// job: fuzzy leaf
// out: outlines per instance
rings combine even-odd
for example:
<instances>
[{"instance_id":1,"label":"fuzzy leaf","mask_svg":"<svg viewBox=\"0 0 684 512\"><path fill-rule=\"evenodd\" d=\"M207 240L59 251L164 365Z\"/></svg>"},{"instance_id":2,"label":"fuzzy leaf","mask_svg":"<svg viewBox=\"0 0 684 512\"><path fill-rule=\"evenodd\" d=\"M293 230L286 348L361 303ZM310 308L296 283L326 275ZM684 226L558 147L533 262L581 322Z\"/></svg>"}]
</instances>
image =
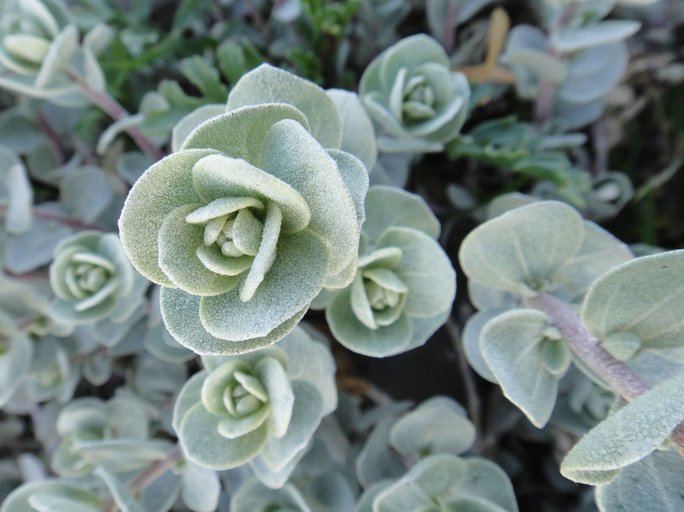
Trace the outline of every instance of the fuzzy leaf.
<instances>
[{"instance_id":1,"label":"fuzzy leaf","mask_svg":"<svg viewBox=\"0 0 684 512\"><path fill-rule=\"evenodd\" d=\"M158 235L164 220L169 213L178 207L200 201L193 187L191 171L196 162L214 152L210 150L194 150L174 153L158 162L148 169L134 185L129 194L124 205L119 222L120 237L130 261L140 273L155 283L173 287L173 284L158 265Z\"/></svg>"},{"instance_id":2,"label":"fuzzy leaf","mask_svg":"<svg viewBox=\"0 0 684 512\"><path fill-rule=\"evenodd\" d=\"M579 250L582 243L584 230L582 218L574 209L560 202L544 201L517 208L486 222L471 232L463 241L459 254L461 266L469 278L485 286L530 296L552 285L558 272Z\"/></svg>"},{"instance_id":3,"label":"fuzzy leaf","mask_svg":"<svg viewBox=\"0 0 684 512\"><path fill-rule=\"evenodd\" d=\"M340 149L357 157L365 166L369 173L376 163L378 153L373 126L361 102L355 93L338 89L330 89L325 92L334 102L341 118L342 130L342 139Z\"/></svg>"},{"instance_id":4,"label":"fuzzy leaf","mask_svg":"<svg viewBox=\"0 0 684 512\"><path fill-rule=\"evenodd\" d=\"M207 332L200 320L200 297L191 295L177 289L163 288L161 294L161 307L165 325L173 337L181 344L199 354L215 354L236 355L257 350L272 345L293 329L299 322L306 312L307 308L302 309L276 327L265 336L238 341L220 339Z\"/></svg>"},{"instance_id":5,"label":"fuzzy leaf","mask_svg":"<svg viewBox=\"0 0 684 512\"><path fill-rule=\"evenodd\" d=\"M546 424L555 404L558 386L558 377L547 366L547 344L552 341L545 339L544 332L548 325L547 316L538 311L521 309L506 312L490 320L483 328L480 337L480 346L484 359L498 382L502 387L505 396L523 411L534 425L540 428Z\"/></svg>"},{"instance_id":6,"label":"fuzzy leaf","mask_svg":"<svg viewBox=\"0 0 684 512\"><path fill-rule=\"evenodd\" d=\"M594 282L587 293L582 308L582 318L589 331L601 341L620 333L631 334L637 337L643 348L661 349L678 347L684 344L684 252L680 250L640 258L629 261L613 269Z\"/></svg>"},{"instance_id":7,"label":"fuzzy leaf","mask_svg":"<svg viewBox=\"0 0 684 512\"><path fill-rule=\"evenodd\" d=\"M321 289L325 270L326 258L324 249L320 241L306 230L292 235L283 235L278 243L277 256L265 279L248 302L241 302L237 288L225 294L211 297L203 297L200 304L200 319L207 332L222 339L238 342L268 336L277 328L309 305ZM286 300L274 300L286 296Z\"/></svg>"},{"instance_id":8,"label":"fuzzy leaf","mask_svg":"<svg viewBox=\"0 0 684 512\"><path fill-rule=\"evenodd\" d=\"M406 314L411 317L430 317L450 309L456 292L456 278L455 273L447 256L436 241L423 233L410 228L398 227L392 227L384 232L377 242L380 247L392 247L399 248L402 252L401 261L394 271L399 278L408 288L408 296L405 308Z\"/></svg>"},{"instance_id":9,"label":"fuzzy leaf","mask_svg":"<svg viewBox=\"0 0 684 512\"><path fill-rule=\"evenodd\" d=\"M207 411L201 403L197 403L186 413L180 423L179 440L184 452L189 459L203 467L210 469L221 470L233 468L244 464L257 455L264 445L267 439L268 429L264 425L243 436L233 439L228 439L220 435L217 430L220 417L213 415Z\"/></svg>"},{"instance_id":10,"label":"fuzzy leaf","mask_svg":"<svg viewBox=\"0 0 684 512\"><path fill-rule=\"evenodd\" d=\"M622 469L643 459L660 446L684 418L684 401L680 400L684 392L684 376L679 376L659 384L607 418L582 438L566 456L561 465L561 472L565 477L577 482L595 485L613 481Z\"/></svg>"},{"instance_id":11,"label":"fuzzy leaf","mask_svg":"<svg viewBox=\"0 0 684 512\"><path fill-rule=\"evenodd\" d=\"M677 512L681 509L682 495L684 488L681 476L684 471L684 459L673 451L662 452L657 451L640 461L624 468L613 481L596 489L596 502L601 512L619 511L624 512L641 512L647 510L657 510L661 512Z\"/></svg>"},{"instance_id":12,"label":"fuzzy leaf","mask_svg":"<svg viewBox=\"0 0 684 512\"><path fill-rule=\"evenodd\" d=\"M374 244L384 231L390 227L407 227L421 231L433 238L438 238L440 231L439 222L423 199L419 196L394 187L380 186L372 186L368 191L366 198L366 221L363 226L363 233L369 242Z\"/></svg>"},{"instance_id":13,"label":"fuzzy leaf","mask_svg":"<svg viewBox=\"0 0 684 512\"><path fill-rule=\"evenodd\" d=\"M242 76L229 94L227 106L229 111L250 105L281 103L292 105L304 114L311 129L311 133L325 148L339 149L342 137L342 126L339 114L334 102L326 95L325 91L313 83L298 77L290 73L267 64L263 64Z\"/></svg>"}]
</instances>

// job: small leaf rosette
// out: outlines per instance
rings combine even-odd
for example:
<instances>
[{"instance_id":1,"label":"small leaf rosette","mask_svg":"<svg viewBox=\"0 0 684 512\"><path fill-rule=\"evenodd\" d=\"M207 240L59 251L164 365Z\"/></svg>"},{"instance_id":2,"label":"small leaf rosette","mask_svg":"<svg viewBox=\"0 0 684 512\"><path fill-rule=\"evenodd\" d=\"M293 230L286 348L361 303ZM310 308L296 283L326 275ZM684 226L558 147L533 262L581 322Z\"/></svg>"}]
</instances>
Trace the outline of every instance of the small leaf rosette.
<instances>
[{"instance_id":1,"label":"small leaf rosette","mask_svg":"<svg viewBox=\"0 0 684 512\"><path fill-rule=\"evenodd\" d=\"M357 507L357 512L391 512L403 510L434 512L450 512L458 510L502 512L517 512L518 508L511 483L504 471L495 464L485 459L477 458L463 458L449 454L437 454L429 457L416 464L407 474L397 481L380 483L368 490Z\"/></svg>"},{"instance_id":2,"label":"small leaf rosette","mask_svg":"<svg viewBox=\"0 0 684 512\"><path fill-rule=\"evenodd\" d=\"M51 315L56 319L74 325L91 323L107 318L115 322L125 321L140 304L141 298L147 286L146 282L129 263L124 252L119 239L115 234L92 231L83 231L62 241L55 249L53 262L50 267L50 283L53 291L57 297L51 304Z\"/></svg>"},{"instance_id":3,"label":"small leaf rosette","mask_svg":"<svg viewBox=\"0 0 684 512\"><path fill-rule=\"evenodd\" d=\"M0 6L0 86L21 94L42 99L46 99L67 107L82 106L86 101L76 85L70 82L63 72L63 67L74 64L78 70L85 69L87 75L94 80L91 84L100 87L104 84L101 73L90 47L91 43L97 48L100 43L91 40L84 43L83 52L79 46L79 34L76 26L72 24L69 12L61 0L4 0ZM105 37L106 30L101 25L95 34ZM91 69L84 68L91 65Z\"/></svg>"},{"instance_id":4,"label":"small leaf rosette","mask_svg":"<svg viewBox=\"0 0 684 512\"><path fill-rule=\"evenodd\" d=\"M456 136L467 119L470 89L466 78L463 74L451 71L449 59L441 45L429 36L421 34L403 39L380 54L365 70L360 83L359 93L369 114L387 135L379 139L380 151L419 152L433 152L442 150L444 144Z\"/></svg>"},{"instance_id":5,"label":"small leaf rosette","mask_svg":"<svg viewBox=\"0 0 684 512\"><path fill-rule=\"evenodd\" d=\"M339 288L349 285L354 276L368 175L364 166L357 158L339 149L341 141L341 123L334 102L316 85L270 66L263 66L241 78L228 99L228 113L208 118L184 136L175 134L183 143L180 150L150 167L134 185L126 201L119 223L122 241L132 264L145 276L161 286L161 314L170 333L182 344L200 354L239 354L265 347L278 341L297 324L323 286Z\"/></svg>"},{"instance_id":6,"label":"small leaf rosette","mask_svg":"<svg viewBox=\"0 0 684 512\"><path fill-rule=\"evenodd\" d=\"M326 290L319 300L327 302L326 319L335 338L349 349L362 354L377 357L394 355L420 346L443 324L449 314L456 290L455 273L449 259L435 239L439 233L439 223L423 200L417 196L396 188L377 186L369 190L366 202L366 219L362 231L362 243L356 276L350 286L339 292Z\"/></svg>"},{"instance_id":7,"label":"small leaf rosette","mask_svg":"<svg viewBox=\"0 0 684 512\"><path fill-rule=\"evenodd\" d=\"M170 444L165 441L149 439L149 419L146 411L138 398L121 395L105 402L96 398L88 397L72 401L60 411L55 428L62 439L53 454L52 468L58 475L68 478L76 478L91 474L95 467L104 466L114 472L125 472L140 468L157 460L164 459L170 448Z\"/></svg>"},{"instance_id":8,"label":"small leaf rosette","mask_svg":"<svg viewBox=\"0 0 684 512\"><path fill-rule=\"evenodd\" d=\"M0 64L11 71L21 75L39 75L46 72L44 68L48 66L50 53L54 53L59 50L59 46L64 44L64 39L73 39L72 46L75 42L76 34L73 27L69 28L69 15L64 5L58 0L6 0L2 9L0 21Z\"/></svg>"},{"instance_id":9,"label":"small leaf rosette","mask_svg":"<svg viewBox=\"0 0 684 512\"><path fill-rule=\"evenodd\" d=\"M222 356L207 356L203 358L205 370L192 377L181 391L175 404L173 424L186 457L202 467L219 470L233 468L249 463L255 473L265 484L273 487L284 484L299 459L304 455L312 437L322 418L336 409L337 399L334 381L334 362L328 349L321 343L311 340L304 330L297 328L276 346L238 357Z\"/></svg>"},{"instance_id":10,"label":"small leaf rosette","mask_svg":"<svg viewBox=\"0 0 684 512\"><path fill-rule=\"evenodd\" d=\"M98 512L106 505L106 501L83 486L54 479L30 481L13 490L0 505L0 512L41 512L50 510L56 512L63 511Z\"/></svg>"}]
</instances>

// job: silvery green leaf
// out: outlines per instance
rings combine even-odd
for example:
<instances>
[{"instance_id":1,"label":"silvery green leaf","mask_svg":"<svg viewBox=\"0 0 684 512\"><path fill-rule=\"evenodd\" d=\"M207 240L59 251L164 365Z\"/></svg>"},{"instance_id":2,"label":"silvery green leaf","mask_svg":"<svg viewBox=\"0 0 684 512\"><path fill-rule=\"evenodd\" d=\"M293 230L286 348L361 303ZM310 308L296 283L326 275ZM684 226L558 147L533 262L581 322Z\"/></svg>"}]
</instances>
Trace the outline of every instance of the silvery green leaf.
<instances>
[{"instance_id":1,"label":"silvery green leaf","mask_svg":"<svg viewBox=\"0 0 684 512\"><path fill-rule=\"evenodd\" d=\"M449 32L453 32L457 25L466 22L475 15L482 9L492 2L492 0L428 0L426 3L426 14L428 25L432 34L438 39L443 42L453 36Z\"/></svg>"},{"instance_id":2,"label":"silvery green leaf","mask_svg":"<svg viewBox=\"0 0 684 512\"><path fill-rule=\"evenodd\" d=\"M684 325L680 308L682 303L684 262L684 251L672 251L650 256L646 256L628 261L608 272L595 281L587 293L582 308L582 319L588 330L601 341L618 333L628 333L636 336L643 348L661 349L678 347L684 345Z\"/></svg>"},{"instance_id":3,"label":"silvery green leaf","mask_svg":"<svg viewBox=\"0 0 684 512\"><path fill-rule=\"evenodd\" d=\"M195 354L190 350L183 346L175 340L164 326L161 323L149 328L145 335L143 343L148 351L156 357L165 361L173 363L178 363L188 361L194 358Z\"/></svg>"},{"instance_id":4,"label":"silvery green leaf","mask_svg":"<svg viewBox=\"0 0 684 512\"><path fill-rule=\"evenodd\" d=\"M554 115L559 118L559 122L564 130L574 130L579 129L599 119L604 110L606 102L604 98L599 98L590 102L581 104L563 101L559 98L554 107Z\"/></svg>"},{"instance_id":5,"label":"silvery green leaf","mask_svg":"<svg viewBox=\"0 0 684 512\"><path fill-rule=\"evenodd\" d=\"M50 262L54 248L60 241L73 233L71 229L55 221L39 219L35 219L27 232L21 234L9 236L4 244L4 260L5 268L16 274L21 274L33 270Z\"/></svg>"},{"instance_id":6,"label":"silvery green leaf","mask_svg":"<svg viewBox=\"0 0 684 512\"><path fill-rule=\"evenodd\" d=\"M0 505L0 511L7 512L99 512L103 504L101 499L91 492L80 487L62 482L58 480L41 480L24 484L13 491Z\"/></svg>"},{"instance_id":7,"label":"silvery green leaf","mask_svg":"<svg viewBox=\"0 0 684 512\"><path fill-rule=\"evenodd\" d=\"M552 412L556 399L559 378L565 371L570 363L569 349L558 339L549 338L547 332L549 321L545 314L534 310L519 309L503 313L489 321L480 332L480 348L485 361L502 388L505 396L521 409L532 423L540 429L546 424Z\"/></svg>"},{"instance_id":8,"label":"silvery green leaf","mask_svg":"<svg viewBox=\"0 0 684 512\"><path fill-rule=\"evenodd\" d=\"M567 71L565 64L550 55L549 44L546 35L538 28L523 24L515 27L511 30L506 49L502 59L504 63L509 63L516 77L516 89L519 96L528 99L533 99L538 91L538 83L540 78L546 79L556 83L562 82L565 78Z\"/></svg>"},{"instance_id":9,"label":"silvery green leaf","mask_svg":"<svg viewBox=\"0 0 684 512\"><path fill-rule=\"evenodd\" d=\"M175 126L172 131L172 141L171 143L172 151L175 152L179 150L188 136L194 129L205 121L217 116L226 112L226 107L222 104L209 104L200 107L183 117Z\"/></svg>"},{"instance_id":10,"label":"silvery green leaf","mask_svg":"<svg viewBox=\"0 0 684 512\"><path fill-rule=\"evenodd\" d=\"M462 510L503 511L517 512L518 509L510 482L504 472L496 465L484 459L473 458L464 459L448 454L439 454L427 458L417 464L403 477L379 492L373 501L373 511L378 512L392 512L402 510L429 510L434 507L434 502L440 502L450 509Z\"/></svg>"},{"instance_id":11,"label":"silvery green leaf","mask_svg":"<svg viewBox=\"0 0 684 512\"><path fill-rule=\"evenodd\" d=\"M292 386L295 397L294 406L292 412L292 417L287 428L287 432L283 436L270 438L264 446L261 456L266 465L273 471L279 471L300 452L305 449L314 432L318 426L322 417L323 405L321 396L313 385L303 381L293 381Z\"/></svg>"},{"instance_id":12,"label":"silvery green leaf","mask_svg":"<svg viewBox=\"0 0 684 512\"><path fill-rule=\"evenodd\" d=\"M402 461L398 453L388 450L390 435L393 426L397 420L396 416L386 416L379 421L371 433L355 460L355 468L358 480L363 487L367 488L380 481L399 477L403 471Z\"/></svg>"},{"instance_id":13,"label":"silvery green leaf","mask_svg":"<svg viewBox=\"0 0 684 512\"><path fill-rule=\"evenodd\" d=\"M13 393L21 383L22 377L26 374L30 367L33 351L33 347L31 342L25 334L7 332L8 327L13 325L13 319L3 314L0 318L0 328L3 333L3 338L8 335L9 339L3 341L2 354L0 354L0 406L10 399Z\"/></svg>"},{"instance_id":14,"label":"silvery green leaf","mask_svg":"<svg viewBox=\"0 0 684 512\"><path fill-rule=\"evenodd\" d=\"M271 469L264 460L263 457L259 456L249 462L249 467L254 475L266 486L273 489L277 489L282 487L290 480L292 473L296 470L302 459L306 456L309 445L299 452L288 462L278 470Z\"/></svg>"},{"instance_id":15,"label":"silvery green leaf","mask_svg":"<svg viewBox=\"0 0 684 512\"><path fill-rule=\"evenodd\" d=\"M390 445L405 457L417 456L421 457L435 453L451 453L458 455L470 449L475 439L475 429L472 423L468 420L462 407L450 398L438 396L421 403L416 409L401 416L393 426L390 432Z\"/></svg>"},{"instance_id":16,"label":"silvery green leaf","mask_svg":"<svg viewBox=\"0 0 684 512\"><path fill-rule=\"evenodd\" d=\"M148 156L138 151L134 151L122 154L117 161L116 166L117 175L128 185L132 185L142 174L153 163Z\"/></svg>"},{"instance_id":17,"label":"silvery green leaf","mask_svg":"<svg viewBox=\"0 0 684 512\"><path fill-rule=\"evenodd\" d=\"M622 469L615 479L607 484L598 486L596 490L596 502L600 511L605 512L621 511L628 512L638 512L646 510L656 510L664 512L676 512L680 509L681 496L684 491L681 476L684 471L684 459L673 451L656 451L642 460Z\"/></svg>"},{"instance_id":18,"label":"silvery green leaf","mask_svg":"<svg viewBox=\"0 0 684 512\"><path fill-rule=\"evenodd\" d=\"M409 175L411 165L414 155L410 153L379 153L375 166L370 176L370 181L372 185L380 185L391 186L400 188L404 187Z\"/></svg>"},{"instance_id":19,"label":"silvery green leaf","mask_svg":"<svg viewBox=\"0 0 684 512\"><path fill-rule=\"evenodd\" d=\"M517 208L486 222L471 232L463 241L459 254L461 266L469 278L485 286L530 296L551 286L558 272L581 247L584 230L582 218L574 209L560 202L544 201Z\"/></svg>"},{"instance_id":20,"label":"silvery green leaf","mask_svg":"<svg viewBox=\"0 0 684 512\"><path fill-rule=\"evenodd\" d=\"M657 385L625 406L602 422L581 439L566 456L561 465L561 472L565 477L578 482L596 485L609 483L617 477L621 470L643 459L660 446L670 435L674 429L684 418L684 403L681 399L684 389L684 379L681 375Z\"/></svg>"},{"instance_id":21,"label":"silvery green leaf","mask_svg":"<svg viewBox=\"0 0 684 512\"><path fill-rule=\"evenodd\" d=\"M182 497L183 501L188 508L194 512L212 512L217 509L221 488L217 473L199 466L190 461L185 461L182 477Z\"/></svg>"},{"instance_id":22,"label":"silvery green leaf","mask_svg":"<svg viewBox=\"0 0 684 512\"><path fill-rule=\"evenodd\" d=\"M468 294L470 301L478 310L483 311L494 309L509 309L517 306L518 300L515 294L497 289L484 286L474 281L468 280Z\"/></svg>"},{"instance_id":23,"label":"silvery green leaf","mask_svg":"<svg viewBox=\"0 0 684 512\"><path fill-rule=\"evenodd\" d=\"M584 235L582 245L576 255L574 255L560 271L557 277L558 288L553 292L558 296L570 301L582 296L595 280L616 266L633 259L633 255L627 246L608 232L593 222L585 221Z\"/></svg>"},{"instance_id":24,"label":"silvery green leaf","mask_svg":"<svg viewBox=\"0 0 684 512\"><path fill-rule=\"evenodd\" d=\"M327 415L334 411L337 405L337 392L333 376L335 372L335 362L328 348L321 343L312 339L302 327L296 327L277 345L284 350L288 357L287 374L293 380L304 380L314 385L318 391L323 401L322 415Z\"/></svg>"},{"instance_id":25,"label":"silvery green leaf","mask_svg":"<svg viewBox=\"0 0 684 512\"><path fill-rule=\"evenodd\" d=\"M252 512L258 510L266 510L272 508L289 512L313 512L309 507L299 491L293 486L289 484L280 489L269 489L257 480L251 480L242 485L232 497L229 508L235 512Z\"/></svg>"},{"instance_id":26,"label":"silvery green leaf","mask_svg":"<svg viewBox=\"0 0 684 512\"><path fill-rule=\"evenodd\" d=\"M33 191L24 166L21 161L7 148L0 146L0 203L6 204L5 225L8 233L15 234L25 233L30 228L32 220Z\"/></svg>"},{"instance_id":27,"label":"silvery green leaf","mask_svg":"<svg viewBox=\"0 0 684 512\"><path fill-rule=\"evenodd\" d=\"M393 226L407 227L421 231L433 238L438 238L440 230L439 222L425 201L419 196L394 187L376 185L370 188L366 196L366 221L361 230L369 243L374 244L387 229Z\"/></svg>"},{"instance_id":28,"label":"silvery green leaf","mask_svg":"<svg viewBox=\"0 0 684 512\"><path fill-rule=\"evenodd\" d=\"M62 204L73 217L87 224L92 224L103 212L111 202L114 194L111 183L105 172L95 166L86 166L77 168L67 174L60 183L60 196Z\"/></svg>"},{"instance_id":29,"label":"silvery green leaf","mask_svg":"<svg viewBox=\"0 0 684 512\"><path fill-rule=\"evenodd\" d=\"M347 477L340 472L336 471L328 471L316 476L315 476L306 488L306 496L315 509L319 509L325 512L345 512L353 510L356 499L356 490Z\"/></svg>"},{"instance_id":30,"label":"silvery green leaf","mask_svg":"<svg viewBox=\"0 0 684 512\"><path fill-rule=\"evenodd\" d=\"M622 77L627 67L628 57L627 49L625 43L613 43L584 50L571 60L568 66L568 74L558 92L558 97L563 101L574 104L583 104L595 101L604 96L614 88Z\"/></svg>"},{"instance_id":31,"label":"silvery green leaf","mask_svg":"<svg viewBox=\"0 0 684 512\"><path fill-rule=\"evenodd\" d=\"M130 491L126 487L124 483L120 480L118 476L108 471L102 467L95 468L94 474L104 482L115 501L116 505L120 508L121 512L145 512L141 504L135 499Z\"/></svg>"},{"instance_id":32,"label":"silvery green leaf","mask_svg":"<svg viewBox=\"0 0 684 512\"><path fill-rule=\"evenodd\" d=\"M491 320L503 313L507 309L488 309L479 312L469 318L464 327L462 334L462 343L466 358L473 369L483 378L497 384L497 380L484 358L480 346L481 332L485 325Z\"/></svg>"},{"instance_id":33,"label":"silvery green leaf","mask_svg":"<svg viewBox=\"0 0 684 512\"><path fill-rule=\"evenodd\" d=\"M0 145L11 149L15 152L21 154L29 153L45 143L45 137L36 123L25 115L20 108L9 108L0 113Z\"/></svg>"},{"instance_id":34,"label":"silvery green leaf","mask_svg":"<svg viewBox=\"0 0 684 512\"><path fill-rule=\"evenodd\" d=\"M567 28L555 34L551 38L551 43L554 48L561 52L573 52L601 45L619 42L630 37L638 31L641 25L639 22L623 20L609 20L579 28Z\"/></svg>"},{"instance_id":35,"label":"silvery green leaf","mask_svg":"<svg viewBox=\"0 0 684 512\"><path fill-rule=\"evenodd\" d=\"M266 64L262 64L242 77L230 92L227 104L227 110L231 111L244 106L271 103L284 103L294 106L303 113L308 122L313 136L326 148L340 149L342 137L342 126L338 110L333 101L324 91L316 85L293 74Z\"/></svg>"},{"instance_id":36,"label":"silvery green leaf","mask_svg":"<svg viewBox=\"0 0 684 512\"><path fill-rule=\"evenodd\" d=\"M96 146L96 153L99 155L106 155L117 136L124 133L131 128L140 125L144 119L144 114L136 114L123 117L110 124L108 128L101 133Z\"/></svg>"},{"instance_id":37,"label":"silvery green leaf","mask_svg":"<svg viewBox=\"0 0 684 512\"><path fill-rule=\"evenodd\" d=\"M445 143L455 137L467 118L470 90L467 80L461 73L451 71L448 57L439 43L425 34L418 34L403 39L386 50L373 60L363 74L359 88L359 94L369 114L385 135L379 138L378 145L381 151L400 152L421 152L440 151Z\"/></svg>"},{"instance_id":38,"label":"silvery green leaf","mask_svg":"<svg viewBox=\"0 0 684 512\"><path fill-rule=\"evenodd\" d=\"M340 149L352 154L361 160L369 173L375 165L377 157L377 150L373 126L357 95L351 92L338 89L330 89L325 92L334 102L340 115L342 126L342 139Z\"/></svg>"}]
</instances>

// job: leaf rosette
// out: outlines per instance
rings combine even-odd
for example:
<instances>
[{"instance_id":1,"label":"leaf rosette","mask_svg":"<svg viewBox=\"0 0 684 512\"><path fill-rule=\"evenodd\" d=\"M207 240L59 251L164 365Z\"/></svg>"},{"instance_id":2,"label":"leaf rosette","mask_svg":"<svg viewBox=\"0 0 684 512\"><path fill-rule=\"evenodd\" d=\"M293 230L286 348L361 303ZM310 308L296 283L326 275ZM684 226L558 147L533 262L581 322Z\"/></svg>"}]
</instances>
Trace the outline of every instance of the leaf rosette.
<instances>
[{"instance_id":1,"label":"leaf rosette","mask_svg":"<svg viewBox=\"0 0 684 512\"><path fill-rule=\"evenodd\" d=\"M475 457L463 458L450 454L436 454L425 459L417 464L399 480L380 483L368 489L356 510L360 512L390 512L400 510L412 510L430 512L447 512L457 510L464 510L500 512L517 512L518 508L511 483L504 471L495 464L485 459Z\"/></svg>"},{"instance_id":2,"label":"leaf rosette","mask_svg":"<svg viewBox=\"0 0 684 512\"><path fill-rule=\"evenodd\" d=\"M391 187L375 186L369 190L366 202L366 219L362 231L362 241L357 273L350 286L339 292L327 290L319 299L319 305L327 304L326 318L336 339L352 351L375 357L383 357L403 352L421 346L436 329L443 324L449 313L456 291L455 273L449 259L435 239L439 233L439 223L423 200L416 195Z\"/></svg>"},{"instance_id":3,"label":"leaf rosette","mask_svg":"<svg viewBox=\"0 0 684 512\"><path fill-rule=\"evenodd\" d=\"M324 91L308 81L266 65L244 76L231 92L225 114L183 120L174 136L183 142L179 150L150 167L134 185L128 197L119 222L122 241L132 264L145 276L161 286L161 314L170 333L184 345L201 354L239 354L271 345L288 333L301 318L323 286L338 288L347 286L354 275L368 177L366 169L359 159L339 149L342 140L341 123L335 103Z\"/></svg>"},{"instance_id":4,"label":"leaf rosette","mask_svg":"<svg viewBox=\"0 0 684 512\"><path fill-rule=\"evenodd\" d=\"M113 471L124 472L140 468L154 461L163 459L169 450L169 443L159 440L149 440L149 421L148 414L139 400L133 397L118 396L106 402L90 397L74 400L62 409L57 419L56 428L61 440L52 457L52 467L59 476L73 478L89 475L97 466L104 466Z\"/></svg>"},{"instance_id":5,"label":"leaf rosette","mask_svg":"<svg viewBox=\"0 0 684 512\"><path fill-rule=\"evenodd\" d=\"M83 231L60 242L55 249L53 262L50 267L50 283L56 298L51 305L51 316L63 322L75 325L91 323L107 318L115 322L122 322L129 317L140 304L148 283L133 268L126 257L118 237L114 234L106 234L94 231Z\"/></svg>"},{"instance_id":6,"label":"leaf rosette","mask_svg":"<svg viewBox=\"0 0 684 512\"><path fill-rule=\"evenodd\" d=\"M184 452L188 459L205 468L223 470L249 463L256 475L267 485L276 487L283 484L308 447L312 437L322 418L332 412L338 403L334 382L334 362L327 348L320 343L310 339L306 332L298 328L286 337L278 346L239 356L204 356L205 370L192 377L180 392L174 408L173 424Z\"/></svg>"},{"instance_id":7,"label":"leaf rosette","mask_svg":"<svg viewBox=\"0 0 684 512\"><path fill-rule=\"evenodd\" d=\"M386 50L373 60L363 74L359 88L361 98L369 114L388 136L378 140L381 151L400 151L423 152L441 151L444 144L456 136L467 118L470 90L466 77L461 73L451 71L449 59L441 45L429 36L420 34L403 39Z\"/></svg>"},{"instance_id":8,"label":"leaf rosette","mask_svg":"<svg viewBox=\"0 0 684 512\"><path fill-rule=\"evenodd\" d=\"M83 39L83 44L79 45L79 32L62 0L5 0L0 7L0 86L21 94L48 100L65 107L77 107L86 104L87 100L76 85L65 74L66 67L82 74L90 86L96 89L104 89L104 77L95 56L109 41L112 31L102 23L98 25Z\"/></svg>"}]
</instances>

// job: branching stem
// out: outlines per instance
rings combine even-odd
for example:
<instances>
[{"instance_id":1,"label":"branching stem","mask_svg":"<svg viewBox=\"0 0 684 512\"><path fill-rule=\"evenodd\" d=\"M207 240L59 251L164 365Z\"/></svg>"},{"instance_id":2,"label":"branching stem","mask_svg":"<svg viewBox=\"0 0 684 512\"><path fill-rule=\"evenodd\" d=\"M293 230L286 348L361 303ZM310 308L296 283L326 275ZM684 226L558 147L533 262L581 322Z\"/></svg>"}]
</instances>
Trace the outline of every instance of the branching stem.
<instances>
[{"instance_id":1,"label":"branching stem","mask_svg":"<svg viewBox=\"0 0 684 512\"><path fill-rule=\"evenodd\" d=\"M32 208L32 215L39 219L53 221L68 227L78 230L91 230L106 231L106 229L96 226L87 224L75 219L62 216L56 213L49 212L38 208ZM4 217L7 213L7 207L3 205L0 205L0 217Z\"/></svg>"},{"instance_id":2,"label":"branching stem","mask_svg":"<svg viewBox=\"0 0 684 512\"><path fill-rule=\"evenodd\" d=\"M72 69L67 69L66 73L79 87L83 93L92 103L100 108L114 120L118 121L131 115L116 100L104 91L99 91L92 88L87 82L84 77ZM160 160L163 156L158 147L135 126L129 126L124 129L143 152L155 161Z\"/></svg>"},{"instance_id":3,"label":"branching stem","mask_svg":"<svg viewBox=\"0 0 684 512\"><path fill-rule=\"evenodd\" d=\"M550 318L551 322L560 332L572 351L594 372L614 389L620 396L629 401L641 395L650 389L650 385L628 366L615 358L602 347L597 339L592 336L585 328L580 318L567 304L551 295L547 294L541 294L534 298L526 300L527 305L543 312ZM673 433L672 438L681 454L684 451L684 423L680 423Z\"/></svg>"},{"instance_id":4,"label":"branching stem","mask_svg":"<svg viewBox=\"0 0 684 512\"><path fill-rule=\"evenodd\" d=\"M147 487L174 466L181 457L181 453L179 448L175 448L163 459L153 464L145 471L136 477L130 484L130 491L133 496L137 496ZM113 501L108 503L104 509L108 512L116 512L118 506Z\"/></svg>"},{"instance_id":5,"label":"branching stem","mask_svg":"<svg viewBox=\"0 0 684 512\"><path fill-rule=\"evenodd\" d=\"M480 414L481 404L476 383L471 369L466 359L459 333L459 330L453 319L449 318L445 325L453 346L456 353L460 372L464 385L468 412L476 429L478 436L482 430L481 412Z\"/></svg>"}]
</instances>

